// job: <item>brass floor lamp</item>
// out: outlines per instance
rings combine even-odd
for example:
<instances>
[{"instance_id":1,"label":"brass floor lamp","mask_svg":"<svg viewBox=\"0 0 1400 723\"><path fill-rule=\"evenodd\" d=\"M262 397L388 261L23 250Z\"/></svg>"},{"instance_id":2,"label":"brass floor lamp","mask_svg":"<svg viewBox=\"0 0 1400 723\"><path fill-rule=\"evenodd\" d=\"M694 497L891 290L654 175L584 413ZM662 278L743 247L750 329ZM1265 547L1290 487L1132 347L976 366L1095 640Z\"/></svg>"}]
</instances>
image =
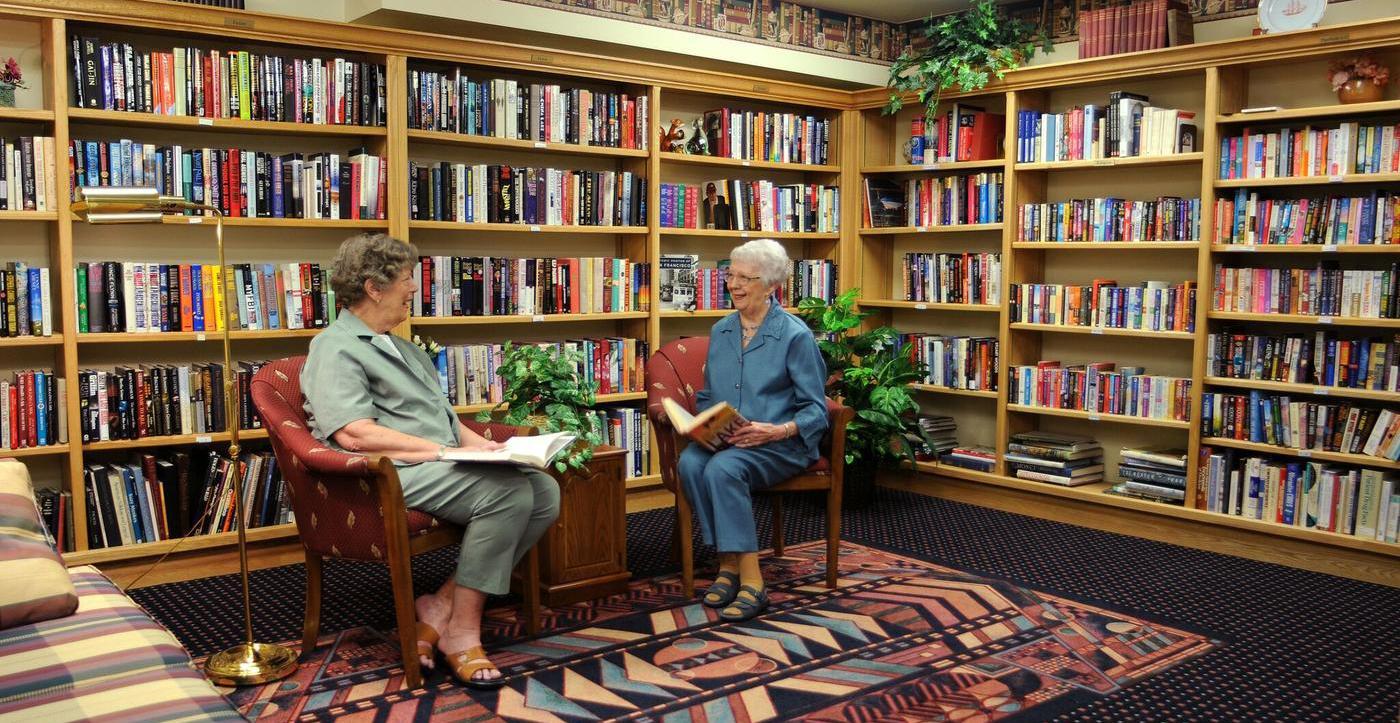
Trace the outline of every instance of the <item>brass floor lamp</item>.
<instances>
[{"instance_id":1,"label":"brass floor lamp","mask_svg":"<svg viewBox=\"0 0 1400 723\"><path fill-rule=\"evenodd\" d=\"M181 215L185 211L210 211L214 216L219 270L224 270L222 280L227 301L228 317L221 320L226 420L230 437L229 456L236 466L240 450L238 400L231 358L229 330L237 318L235 295L228 291L232 276L226 272L223 236L223 215L217 208L175 196L160 195L158 189L135 187L79 187L80 200L72 204L71 210L75 217L90 224L162 223L167 217L192 218ZM233 484L231 494L237 529L244 612L245 642L211 656L205 664L206 675L216 684L239 686L251 685L281 679L292 673L296 666L296 655L292 649L281 645L253 642L246 535L239 484Z\"/></svg>"}]
</instances>

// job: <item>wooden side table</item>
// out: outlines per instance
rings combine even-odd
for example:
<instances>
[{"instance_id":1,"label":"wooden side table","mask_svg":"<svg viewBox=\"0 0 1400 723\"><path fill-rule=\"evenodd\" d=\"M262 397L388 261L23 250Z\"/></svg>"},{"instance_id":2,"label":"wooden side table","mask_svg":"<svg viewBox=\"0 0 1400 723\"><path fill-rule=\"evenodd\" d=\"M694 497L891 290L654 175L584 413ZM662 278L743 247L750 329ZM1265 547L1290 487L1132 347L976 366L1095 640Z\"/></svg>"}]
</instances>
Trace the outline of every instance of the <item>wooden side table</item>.
<instances>
[{"instance_id":1,"label":"wooden side table","mask_svg":"<svg viewBox=\"0 0 1400 723\"><path fill-rule=\"evenodd\" d=\"M561 508L559 517L540 542L542 602L550 607L603 597L625 591L631 576L626 565L625 474L624 470L625 450L611 447L598 447L586 471L572 470L563 473L550 469L561 489Z\"/></svg>"}]
</instances>

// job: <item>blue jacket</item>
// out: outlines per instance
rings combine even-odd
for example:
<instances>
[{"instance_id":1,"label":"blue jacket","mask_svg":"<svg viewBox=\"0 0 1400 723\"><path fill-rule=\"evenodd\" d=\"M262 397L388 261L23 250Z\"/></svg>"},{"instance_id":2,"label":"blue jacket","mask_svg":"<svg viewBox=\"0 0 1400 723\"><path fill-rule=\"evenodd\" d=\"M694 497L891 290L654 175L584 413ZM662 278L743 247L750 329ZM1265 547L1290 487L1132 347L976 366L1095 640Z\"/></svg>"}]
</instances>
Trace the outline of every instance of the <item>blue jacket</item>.
<instances>
[{"instance_id":1,"label":"blue jacket","mask_svg":"<svg viewBox=\"0 0 1400 723\"><path fill-rule=\"evenodd\" d=\"M697 409L702 410L719 401L727 401L750 421L780 424L794 420L799 435L773 444L787 445L808 465L818 458L817 446L829 425L824 389L827 374L823 360L812 333L803 322L774 303L747 348L742 347L739 314L735 312L721 319L712 328L704 375L704 388L696 393Z\"/></svg>"}]
</instances>

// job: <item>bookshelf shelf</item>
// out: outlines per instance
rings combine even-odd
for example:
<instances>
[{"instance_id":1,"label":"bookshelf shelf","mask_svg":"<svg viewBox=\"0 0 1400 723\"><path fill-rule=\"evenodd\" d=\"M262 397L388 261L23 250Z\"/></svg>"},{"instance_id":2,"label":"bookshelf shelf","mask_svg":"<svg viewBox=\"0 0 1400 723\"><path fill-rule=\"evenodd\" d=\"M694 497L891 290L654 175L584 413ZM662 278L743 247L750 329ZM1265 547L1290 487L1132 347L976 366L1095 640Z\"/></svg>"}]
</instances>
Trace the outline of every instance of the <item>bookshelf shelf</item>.
<instances>
[{"instance_id":1,"label":"bookshelf shelf","mask_svg":"<svg viewBox=\"0 0 1400 723\"><path fill-rule=\"evenodd\" d=\"M89 442L82 445L83 450L89 452L136 449L206 443L227 443L232 438L228 432L213 432L204 434L153 436L132 440L117 440ZM240 441L259 439L266 439L268 435L265 429L240 430Z\"/></svg>"},{"instance_id":2,"label":"bookshelf shelf","mask_svg":"<svg viewBox=\"0 0 1400 723\"><path fill-rule=\"evenodd\" d=\"M789 239L796 240L819 240L838 241L841 236L839 232L806 232L746 231L707 229L695 229L660 227L660 235L667 236L708 237L723 238L737 238L741 239L752 238Z\"/></svg>"},{"instance_id":3,"label":"bookshelf shelf","mask_svg":"<svg viewBox=\"0 0 1400 723\"><path fill-rule=\"evenodd\" d=\"M211 332L150 332L146 333L124 332L80 333L77 338L78 344L141 344L175 342L220 342L224 332L213 331ZM235 340L310 338L319 333L321 329L285 329L281 330L233 330L230 335L231 339Z\"/></svg>"},{"instance_id":4,"label":"bookshelf shelf","mask_svg":"<svg viewBox=\"0 0 1400 723\"><path fill-rule=\"evenodd\" d=\"M1190 429L1191 423L1187 421L1168 419L1157 419L1109 413L1095 413L1077 410L1047 408L1018 404L1007 404L1008 411L1029 414L1054 416L1081 419L1094 422L1109 422L1121 424L1170 428L1186 430Z\"/></svg>"},{"instance_id":5,"label":"bookshelf shelf","mask_svg":"<svg viewBox=\"0 0 1400 723\"><path fill-rule=\"evenodd\" d=\"M733 312L733 309L706 309L702 310L689 311L679 310L663 310L659 312L661 318L666 319L697 318L719 318L727 315Z\"/></svg>"},{"instance_id":6,"label":"bookshelf shelf","mask_svg":"<svg viewBox=\"0 0 1400 723\"><path fill-rule=\"evenodd\" d=\"M223 224L227 227L283 228L374 229L387 229L390 223L384 219L323 219L244 217L226 217ZM215 225L214 217L188 216L186 217L168 217L162 222L167 225Z\"/></svg>"},{"instance_id":7,"label":"bookshelf shelf","mask_svg":"<svg viewBox=\"0 0 1400 723\"><path fill-rule=\"evenodd\" d=\"M1271 244L1255 245L1233 244L1213 244L1211 250L1216 253L1335 253L1352 254L1400 254L1400 244L1357 244L1335 245L1305 244Z\"/></svg>"},{"instance_id":8,"label":"bookshelf shelf","mask_svg":"<svg viewBox=\"0 0 1400 723\"><path fill-rule=\"evenodd\" d=\"M555 143L440 131L409 129L407 133L408 140L426 143L506 150L522 151L534 151L547 153L609 158L645 158L649 155L647 150L563 143Z\"/></svg>"},{"instance_id":9,"label":"bookshelf shelf","mask_svg":"<svg viewBox=\"0 0 1400 723\"><path fill-rule=\"evenodd\" d=\"M231 531L186 538L108 548L93 549L79 552L65 553L64 557L65 563L70 565L97 564L161 555L178 548L182 552L237 546L238 542L237 531ZM298 533L294 522L276 525L251 528L246 532L247 542L252 543L296 537Z\"/></svg>"},{"instance_id":10,"label":"bookshelf shelf","mask_svg":"<svg viewBox=\"0 0 1400 723\"><path fill-rule=\"evenodd\" d=\"M448 221L411 220L407 223L410 229L432 230L432 229L473 232L550 233L577 234L646 234L649 228L643 226L597 226L575 225L533 225L510 223L471 223Z\"/></svg>"},{"instance_id":11,"label":"bookshelf shelf","mask_svg":"<svg viewBox=\"0 0 1400 723\"><path fill-rule=\"evenodd\" d=\"M1300 449L1219 437L1202 437L1201 445L1217 446L1291 457L1343 463L1372 468L1400 470L1400 463L1379 457L1368 455Z\"/></svg>"},{"instance_id":12,"label":"bookshelf shelf","mask_svg":"<svg viewBox=\"0 0 1400 723\"><path fill-rule=\"evenodd\" d=\"M0 221L10 221L14 222L23 221L52 221L57 220L58 215L56 211L5 210L0 212Z\"/></svg>"},{"instance_id":13,"label":"bookshelf shelf","mask_svg":"<svg viewBox=\"0 0 1400 723\"><path fill-rule=\"evenodd\" d=\"M46 109L8 108L0 108L0 121L13 122L53 122L55 118L54 112Z\"/></svg>"},{"instance_id":14,"label":"bookshelf shelf","mask_svg":"<svg viewBox=\"0 0 1400 723\"><path fill-rule=\"evenodd\" d=\"M968 480L978 482L996 483L1005 478L1001 475L942 463L935 461L917 461L914 467L920 471L952 478Z\"/></svg>"},{"instance_id":15,"label":"bookshelf shelf","mask_svg":"<svg viewBox=\"0 0 1400 723\"><path fill-rule=\"evenodd\" d=\"M1150 331L1129 329L1060 325L1014 322L1009 325L1012 330L1031 331L1047 333L1080 334L1163 339L1182 341L1194 341L1196 333L1183 331Z\"/></svg>"},{"instance_id":16,"label":"bookshelf shelf","mask_svg":"<svg viewBox=\"0 0 1400 723\"><path fill-rule=\"evenodd\" d=\"M1349 104L1335 104L1296 108L1254 113L1239 113L1223 114L1217 117L1217 123L1230 125L1243 124L1259 125L1279 122L1337 117L1348 117L1379 113L1391 113L1400 112L1400 100L1390 100L1377 102Z\"/></svg>"},{"instance_id":17,"label":"bookshelf shelf","mask_svg":"<svg viewBox=\"0 0 1400 723\"><path fill-rule=\"evenodd\" d=\"M1132 251L1169 250L1186 250L1195 251L1200 248L1200 243L1196 241L1175 242L1171 241L1155 242L1028 242L1018 241L1011 244L1012 249L1020 249L1041 251L1060 250Z\"/></svg>"},{"instance_id":18,"label":"bookshelf shelf","mask_svg":"<svg viewBox=\"0 0 1400 723\"><path fill-rule=\"evenodd\" d=\"M152 113L117 111L70 107L65 110L71 124L138 127L169 129L202 130L226 132L270 134L282 136L339 137L362 138L382 138L387 136L387 128L378 126L341 125L179 116L169 116Z\"/></svg>"},{"instance_id":19,"label":"bookshelf shelf","mask_svg":"<svg viewBox=\"0 0 1400 723\"><path fill-rule=\"evenodd\" d=\"M1262 380L1241 379L1213 376L1208 376L1203 379L1208 384L1219 386L1313 395L1340 397L1394 403L1400 403L1400 392L1313 385Z\"/></svg>"},{"instance_id":20,"label":"bookshelf shelf","mask_svg":"<svg viewBox=\"0 0 1400 723\"><path fill-rule=\"evenodd\" d=\"M935 233L952 233L994 231L1002 231L1006 224L1000 223L986 223L982 224L960 224L952 225L914 226L875 228L860 228L859 233L863 236Z\"/></svg>"},{"instance_id":21,"label":"bookshelf shelf","mask_svg":"<svg viewBox=\"0 0 1400 723\"><path fill-rule=\"evenodd\" d=\"M660 474L648 474L639 476L627 477L625 481L626 490L631 491L662 486L662 479Z\"/></svg>"},{"instance_id":22,"label":"bookshelf shelf","mask_svg":"<svg viewBox=\"0 0 1400 723\"><path fill-rule=\"evenodd\" d=\"M568 314L473 316L429 317L412 317L409 321L412 326L461 326L534 323L571 323L597 321L616 321L630 319L646 319L650 313L642 310L622 312L578 313Z\"/></svg>"},{"instance_id":23,"label":"bookshelf shelf","mask_svg":"<svg viewBox=\"0 0 1400 723\"><path fill-rule=\"evenodd\" d=\"M920 173L956 173L965 171L984 170L1004 170L1006 164L1004 159L991 159L974 161L945 162L925 165L905 164L871 166L863 167L860 173L870 175Z\"/></svg>"},{"instance_id":24,"label":"bookshelf shelf","mask_svg":"<svg viewBox=\"0 0 1400 723\"><path fill-rule=\"evenodd\" d=\"M921 383L909 384L910 388L921 392L957 396L961 396L990 399L996 399L998 396L998 392L994 390L971 390L954 388L937 385Z\"/></svg>"},{"instance_id":25,"label":"bookshelf shelf","mask_svg":"<svg viewBox=\"0 0 1400 723\"><path fill-rule=\"evenodd\" d=\"M67 454L71 448L69 444L58 444L53 445L19 448L0 448L0 458L10 457L19 458L50 456Z\"/></svg>"},{"instance_id":26,"label":"bookshelf shelf","mask_svg":"<svg viewBox=\"0 0 1400 723\"><path fill-rule=\"evenodd\" d=\"M49 336L24 336L0 338L0 349L11 348L53 346L61 346L64 342L64 336L60 334L56 334Z\"/></svg>"},{"instance_id":27,"label":"bookshelf shelf","mask_svg":"<svg viewBox=\"0 0 1400 723\"><path fill-rule=\"evenodd\" d=\"M1400 182L1400 173L1366 173L1362 174L1345 174L1330 176L1311 176L1272 178L1219 179L1214 182L1216 188L1278 187L1327 185L1340 184L1368 184Z\"/></svg>"},{"instance_id":28,"label":"bookshelf shelf","mask_svg":"<svg viewBox=\"0 0 1400 723\"><path fill-rule=\"evenodd\" d=\"M602 394L597 395L596 400L599 405L604 404L643 400L647 397L647 392L626 392L622 393ZM494 409L497 405L490 403L480 403L467 405L454 405L453 410L459 414L471 414Z\"/></svg>"},{"instance_id":29,"label":"bookshelf shelf","mask_svg":"<svg viewBox=\"0 0 1400 723\"><path fill-rule=\"evenodd\" d=\"M825 173L839 173L842 168L838 165L826 165L735 159L721 157L661 152L660 157L662 163L668 163L726 168L744 168Z\"/></svg>"},{"instance_id":30,"label":"bookshelf shelf","mask_svg":"<svg viewBox=\"0 0 1400 723\"><path fill-rule=\"evenodd\" d=\"M859 306L875 308L950 311L960 311L990 313L998 313L1002 309L999 304L944 303L936 302L920 302L886 299L867 299L863 298L858 301Z\"/></svg>"},{"instance_id":31,"label":"bookshelf shelf","mask_svg":"<svg viewBox=\"0 0 1400 723\"><path fill-rule=\"evenodd\" d=\"M1200 152L1155 156L1113 157L1100 159L1046 162L1018 163L1014 165L1017 171L1058 171L1108 168L1168 166L1201 163L1205 155Z\"/></svg>"},{"instance_id":32,"label":"bookshelf shelf","mask_svg":"<svg viewBox=\"0 0 1400 723\"><path fill-rule=\"evenodd\" d=\"M1209 318L1222 320L1296 324L1353 326L1368 327L1400 328L1400 319L1390 319L1347 317L1324 317L1312 315L1286 314L1270 314L1239 312L1209 311Z\"/></svg>"}]
</instances>

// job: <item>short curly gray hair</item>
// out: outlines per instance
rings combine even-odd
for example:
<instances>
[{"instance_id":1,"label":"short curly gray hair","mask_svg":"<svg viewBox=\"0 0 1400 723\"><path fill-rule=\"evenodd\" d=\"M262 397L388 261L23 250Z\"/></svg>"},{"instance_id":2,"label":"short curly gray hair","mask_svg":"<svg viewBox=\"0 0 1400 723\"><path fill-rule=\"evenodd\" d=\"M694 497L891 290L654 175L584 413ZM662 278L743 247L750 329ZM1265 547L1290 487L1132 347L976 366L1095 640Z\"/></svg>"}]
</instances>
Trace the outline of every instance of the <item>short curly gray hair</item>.
<instances>
[{"instance_id":1,"label":"short curly gray hair","mask_svg":"<svg viewBox=\"0 0 1400 723\"><path fill-rule=\"evenodd\" d=\"M366 297L364 282L368 280L378 287L386 288L393 284L404 271L411 268L418 254L416 247L411 243L399 240L385 233L361 233L346 239L340 246L333 260L330 283L339 303L347 308L359 303Z\"/></svg>"},{"instance_id":2,"label":"short curly gray hair","mask_svg":"<svg viewBox=\"0 0 1400 723\"><path fill-rule=\"evenodd\" d=\"M752 264L757 267L761 282L766 286L786 281L792 272L790 259L784 247L773 239L754 239L734 248L730 254L731 260Z\"/></svg>"}]
</instances>

